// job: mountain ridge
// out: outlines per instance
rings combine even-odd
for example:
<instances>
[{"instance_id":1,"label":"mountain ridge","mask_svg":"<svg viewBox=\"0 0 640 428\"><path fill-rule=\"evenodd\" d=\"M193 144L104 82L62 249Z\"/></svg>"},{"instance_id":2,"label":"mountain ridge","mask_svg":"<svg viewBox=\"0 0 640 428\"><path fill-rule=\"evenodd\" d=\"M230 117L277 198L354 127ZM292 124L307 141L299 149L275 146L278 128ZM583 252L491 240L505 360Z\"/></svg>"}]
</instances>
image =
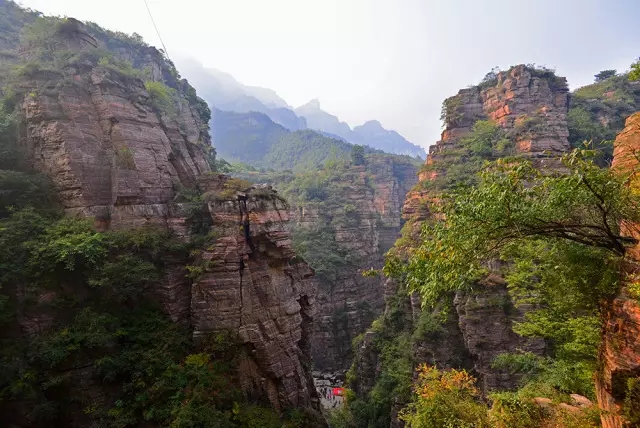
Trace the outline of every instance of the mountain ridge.
<instances>
[{"instance_id":1,"label":"mountain ridge","mask_svg":"<svg viewBox=\"0 0 640 428\"><path fill-rule=\"evenodd\" d=\"M408 141L397 132L385 129L378 120L371 120L353 128L336 116L321 109L320 101L316 98L297 108L292 107L272 89L247 85L240 82L230 74L213 68L206 67L197 61L189 58L179 58L176 62L179 68L208 103L211 108L240 113L259 112L266 115L274 122L292 131L311 129L332 137L337 137L352 144L366 145L394 154L426 157L425 149ZM378 124L380 128L373 139L369 141L371 134L363 131L372 123Z\"/></svg>"}]
</instances>

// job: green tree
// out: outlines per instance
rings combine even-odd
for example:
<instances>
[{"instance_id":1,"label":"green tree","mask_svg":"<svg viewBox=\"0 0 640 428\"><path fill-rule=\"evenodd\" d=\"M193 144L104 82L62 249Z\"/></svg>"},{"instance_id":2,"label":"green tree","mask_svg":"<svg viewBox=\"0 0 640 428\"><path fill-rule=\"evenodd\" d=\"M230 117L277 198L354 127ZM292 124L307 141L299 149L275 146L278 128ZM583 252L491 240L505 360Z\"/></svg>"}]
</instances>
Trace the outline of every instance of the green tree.
<instances>
[{"instance_id":1,"label":"green tree","mask_svg":"<svg viewBox=\"0 0 640 428\"><path fill-rule=\"evenodd\" d=\"M633 81L638 80L640 80L640 58L639 60L632 64L631 67L629 74L629 79Z\"/></svg>"},{"instance_id":2,"label":"green tree","mask_svg":"<svg viewBox=\"0 0 640 428\"><path fill-rule=\"evenodd\" d=\"M354 145L351 150L351 160L354 165L364 165L366 161L364 156L365 152L364 146L360 145Z\"/></svg>"},{"instance_id":3,"label":"green tree","mask_svg":"<svg viewBox=\"0 0 640 428\"><path fill-rule=\"evenodd\" d=\"M598 73L594 75L595 81L596 83L607 79L616 75L618 71L611 69L613 70L603 70Z\"/></svg>"},{"instance_id":4,"label":"green tree","mask_svg":"<svg viewBox=\"0 0 640 428\"><path fill-rule=\"evenodd\" d=\"M387 273L406 280L409 288L420 292L425 303L432 306L453 291L473 288L490 274L498 274L506 278L511 296L516 305L526 304L536 309L528 312L525 319L513 328L522 335L542 337L551 342L555 367L550 367L553 386L565 392L580 392L593 396L591 376L595 369L599 339L600 303L618 292L620 263L628 247L637 241L625 230L620 229L621 221L640 222L640 202L636 193L627 186L628 175L601 168L595 163L593 151L576 149L562 158L562 168L555 171L540 171L528 160L498 160L483 170L479 184L471 188L459 188L443 196L438 217L445 219L425 224L421 245L414 251L406 267L390 258L385 267Z\"/></svg>"}]
</instances>

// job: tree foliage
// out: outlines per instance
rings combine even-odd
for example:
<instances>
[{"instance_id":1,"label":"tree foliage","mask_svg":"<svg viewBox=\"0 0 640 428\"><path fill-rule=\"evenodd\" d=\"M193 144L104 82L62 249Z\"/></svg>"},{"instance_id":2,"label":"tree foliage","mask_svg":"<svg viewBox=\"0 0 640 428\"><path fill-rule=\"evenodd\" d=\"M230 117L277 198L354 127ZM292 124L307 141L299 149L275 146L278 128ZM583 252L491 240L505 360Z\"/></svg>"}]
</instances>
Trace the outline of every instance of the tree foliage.
<instances>
[{"instance_id":1,"label":"tree foliage","mask_svg":"<svg viewBox=\"0 0 640 428\"><path fill-rule=\"evenodd\" d=\"M629 79L633 81L638 80L640 80L640 60L638 60L631 65L631 67L629 75Z\"/></svg>"},{"instance_id":2,"label":"tree foliage","mask_svg":"<svg viewBox=\"0 0 640 428\"><path fill-rule=\"evenodd\" d=\"M530 309L523 320L515 323L514 330L521 335L545 338L551 346L552 353L550 362L540 361L524 370L530 374L529 381L544 379L557 390L593 396L592 375L596 367L600 325L600 303L618 292L620 263L628 247L637 243L630 233L630 224L640 221L639 196L628 184L629 175L601 168L594 162L596 152L584 149L577 149L562 157L561 162L554 170L542 170L526 159L497 160L481 171L478 185L471 188L459 188L442 195L435 221L425 224L420 245L412 253L406 266L391 258L385 266L386 273L406 281L410 289L420 293L426 306L433 306L451 292L481 287L495 275L505 277L511 298L517 306L525 305Z\"/></svg>"},{"instance_id":3,"label":"tree foliage","mask_svg":"<svg viewBox=\"0 0 640 428\"><path fill-rule=\"evenodd\" d=\"M415 399L412 404L403 410L400 417L406 423L409 428L438 428L445 427L478 428L489 427L486 407L477 401L479 394L475 379L463 370L456 370L440 371L434 367L423 365L418 368L418 377L415 388Z\"/></svg>"},{"instance_id":4,"label":"tree foliage","mask_svg":"<svg viewBox=\"0 0 640 428\"><path fill-rule=\"evenodd\" d=\"M364 146L358 145L354 145L351 149L351 160L352 164L357 165L364 165L365 163L365 150Z\"/></svg>"},{"instance_id":5,"label":"tree foliage","mask_svg":"<svg viewBox=\"0 0 640 428\"><path fill-rule=\"evenodd\" d=\"M600 82L616 75L617 71L612 69L610 70L603 70L598 73L595 76L594 74L595 82Z\"/></svg>"}]
</instances>

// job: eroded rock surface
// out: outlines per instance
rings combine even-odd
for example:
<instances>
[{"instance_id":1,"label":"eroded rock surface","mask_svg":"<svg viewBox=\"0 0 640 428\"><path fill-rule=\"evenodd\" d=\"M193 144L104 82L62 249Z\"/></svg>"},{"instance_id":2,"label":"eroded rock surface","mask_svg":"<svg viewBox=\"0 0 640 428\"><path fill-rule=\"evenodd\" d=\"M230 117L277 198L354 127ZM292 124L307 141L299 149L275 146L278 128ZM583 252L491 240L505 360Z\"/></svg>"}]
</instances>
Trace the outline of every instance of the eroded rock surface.
<instances>
[{"instance_id":1,"label":"eroded rock surface","mask_svg":"<svg viewBox=\"0 0 640 428\"><path fill-rule=\"evenodd\" d=\"M35 70L18 83L24 95L20 103L24 128L21 141L34 168L51 178L67 214L94 217L100 229L131 228L150 224L161 225L187 240L189 233L188 215L193 204L185 203L184 189L215 193L221 190L228 178L211 172L209 155L210 141L207 123L191 87L183 80L179 80L160 52L152 48L128 49L124 45L114 48L89 34L80 22L71 19L63 40L68 49L77 50L79 59L57 71ZM211 333L222 331L235 333L248 352L240 363L239 376L242 389L251 397L268 400L275 409L282 411L292 407L316 411L319 405L311 377L310 338L314 313L313 271L294 255L287 227L289 212L272 190L250 189L246 192L209 202L203 213L211 218L213 238L199 253L204 272L195 280L188 279L184 260L166 260L165 278L151 290L173 321L191 325L196 342ZM90 59L91 49L97 46L113 49L121 59L128 59L136 68L145 69L147 79L162 81L172 89L173 108L166 111L158 109L140 77ZM28 319L24 319L25 328L36 328ZM27 48L21 55L30 55Z\"/></svg>"},{"instance_id":2,"label":"eroded rock surface","mask_svg":"<svg viewBox=\"0 0 640 428\"><path fill-rule=\"evenodd\" d=\"M353 214L347 216L344 222L336 221L336 216L341 214L345 207L321 206L292 207L297 227L308 228L326 225L339 250L348 256L349 265L335 273L335 279L329 279L318 276L312 280L317 291L316 310L317 315L312 338L312 355L315 369L330 373L346 371L352 362L352 339L365 331L384 308L384 277L366 277L362 275L363 270L382 267L384 254L393 244L398 237L403 223L401 216L402 203L407 192L416 182L416 169L411 163L398 161L387 157L369 157L367 166L352 166L347 174L341 178L343 193L342 198L352 205Z\"/></svg>"},{"instance_id":3,"label":"eroded rock surface","mask_svg":"<svg viewBox=\"0 0 640 428\"><path fill-rule=\"evenodd\" d=\"M518 65L479 86L463 89L446 103L450 105L440 141L430 147L426 163L428 168L419 174L419 181L428 182L447 174L447 150L456 148L478 120L490 120L498 124L515 143L515 152L531 158L539 168L557 168L559 155L569 150L567 120L568 89L565 79L545 70L537 70ZM412 351L414 364L426 363L445 368L453 367L470 369L477 375L485 392L497 389L514 388L519 380L518 376L490 367L496 355L521 349L540 354L546 352L543 340L524 338L514 333L512 327L514 322L522 319L524 310L515 308L508 295L505 282L499 278L490 284L479 285L472 293L457 293L453 302L453 310L437 335L428 335L416 341ZM403 239L396 244L394 251L401 256L410 252L419 242L423 222L438 220L433 206L439 203L438 192L419 184L406 197L402 214L406 222L403 229ZM376 361L369 346L375 333L370 332L356 359L356 369L359 375L370 378L357 380L365 391L375 383L376 370L360 369L357 364ZM415 327L423 310L418 295L407 296L406 310L410 312ZM385 294L388 301L401 290L391 282Z\"/></svg>"},{"instance_id":4,"label":"eroded rock surface","mask_svg":"<svg viewBox=\"0 0 640 428\"><path fill-rule=\"evenodd\" d=\"M628 426L620 413L628 393L628 381L635 378L636 382L640 381L640 303L623 288L622 292L606 306L604 316L603 340L600 351L600 367L596 379L596 390L600 407L604 410L602 421L604 428L620 428ZM617 137L614 143L614 157L612 167L625 171L631 171L638 168L639 164L637 155L640 148L640 113L636 113L627 119L625 128ZM626 260L622 270L627 282L633 283L640 272L640 244L627 251ZM640 238L638 225L622 225L633 237ZM634 173L630 180L630 186L635 188L639 185L638 174ZM640 401L631 405L640 407Z\"/></svg>"}]
</instances>

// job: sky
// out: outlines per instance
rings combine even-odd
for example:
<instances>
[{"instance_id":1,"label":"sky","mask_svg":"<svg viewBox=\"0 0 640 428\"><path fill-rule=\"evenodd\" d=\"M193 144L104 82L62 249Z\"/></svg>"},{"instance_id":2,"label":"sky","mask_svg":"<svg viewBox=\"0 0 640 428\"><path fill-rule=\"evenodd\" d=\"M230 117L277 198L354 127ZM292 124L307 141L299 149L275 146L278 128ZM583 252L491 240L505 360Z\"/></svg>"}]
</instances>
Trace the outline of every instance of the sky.
<instances>
[{"instance_id":1,"label":"sky","mask_svg":"<svg viewBox=\"0 0 640 428\"><path fill-rule=\"evenodd\" d=\"M626 70L640 54L640 0L237 0L147 0L170 57L174 56L193 57L206 66L228 72L244 84L273 89L294 108L317 97L323 109L335 115L353 127L371 119L379 120L386 128L398 131L413 143L426 147L435 143L441 133L440 110L442 101L460 89L476 83L495 66L505 69L514 64L533 63L555 69L558 75L567 77L572 89L592 82L594 74L603 69ZM143 0L18 0L19 4L52 15L67 16L95 22L109 29L142 35L149 44L161 47Z\"/></svg>"}]
</instances>

